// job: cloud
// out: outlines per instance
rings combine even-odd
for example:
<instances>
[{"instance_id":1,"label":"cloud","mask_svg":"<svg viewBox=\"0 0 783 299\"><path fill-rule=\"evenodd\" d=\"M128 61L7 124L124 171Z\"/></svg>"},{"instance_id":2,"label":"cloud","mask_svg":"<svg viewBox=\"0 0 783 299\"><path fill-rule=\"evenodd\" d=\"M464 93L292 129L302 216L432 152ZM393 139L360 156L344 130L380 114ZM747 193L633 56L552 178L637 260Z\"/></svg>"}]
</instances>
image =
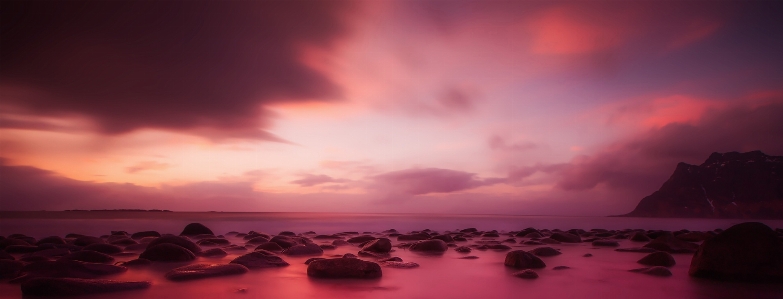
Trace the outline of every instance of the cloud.
<instances>
[{"instance_id":1,"label":"cloud","mask_svg":"<svg viewBox=\"0 0 783 299\"><path fill-rule=\"evenodd\" d=\"M310 187L323 184L330 183L338 183L347 181L342 179L336 179L326 175L321 175L305 174L302 178L297 180L291 181L291 183L299 185L303 187Z\"/></svg>"},{"instance_id":2,"label":"cloud","mask_svg":"<svg viewBox=\"0 0 783 299\"><path fill-rule=\"evenodd\" d=\"M144 128L181 131L213 138L244 138L283 141L265 130L274 116L263 107L278 102L331 101L340 98L342 90L326 76L316 71L301 61L302 52L314 48L328 51L334 43L348 34L345 18L352 8L350 3L342 1L204 1L189 2L169 1L136 1L20 2L4 3L2 13L3 52L0 73L0 91L15 91L12 97L3 97L3 106L37 116L77 116L92 120L103 134L119 134Z\"/></svg>"},{"instance_id":3,"label":"cloud","mask_svg":"<svg viewBox=\"0 0 783 299\"><path fill-rule=\"evenodd\" d=\"M432 168L415 168L391 172L375 176L372 179L384 189L393 191L395 193L403 193L409 195L421 195L433 193L448 193L466 190L488 185L496 184L505 181L502 179L478 179L475 174L471 173L446 169Z\"/></svg>"},{"instance_id":4,"label":"cloud","mask_svg":"<svg viewBox=\"0 0 783 299\"><path fill-rule=\"evenodd\" d=\"M172 166L166 163L162 163L154 161L140 161L132 166L126 167L126 173L136 173L141 171L154 170L164 170Z\"/></svg>"},{"instance_id":5,"label":"cloud","mask_svg":"<svg viewBox=\"0 0 783 299\"><path fill-rule=\"evenodd\" d=\"M532 142L526 142L508 143L505 138L498 135L493 135L488 141L489 147L494 150L511 151L523 151L535 149L539 146Z\"/></svg>"}]
</instances>

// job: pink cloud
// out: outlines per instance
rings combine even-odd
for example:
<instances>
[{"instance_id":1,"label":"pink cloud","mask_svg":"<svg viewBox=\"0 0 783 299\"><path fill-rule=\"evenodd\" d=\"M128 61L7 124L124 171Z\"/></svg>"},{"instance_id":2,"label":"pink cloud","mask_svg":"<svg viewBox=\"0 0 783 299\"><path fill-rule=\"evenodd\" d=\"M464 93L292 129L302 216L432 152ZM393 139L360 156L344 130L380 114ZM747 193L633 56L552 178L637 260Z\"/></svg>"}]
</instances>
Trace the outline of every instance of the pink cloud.
<instances>
[{"instance_id":1,"label":"pink cloud","mask_svg":"<svg viewBox=\"0 0 783 299\"><path fill-rule=\"evenodd\" d=\"M471 173L446 169L432 168L415 168L385 173L371 178L384 189L411 195L421 195L433 193L448 193L461 191L476 188L482 186L495 184L504 181L503 179L478 179L475 174Z\"/></svg>"},{"instance_id":2,"label":"pink cloud","mask_svg":"<svg viewBox=\"0 0 783 299\"><path fill-rule=\"evenodd\" d=\"M162 163L154 161L141 161L126 168L126 173L135 173L143 171L154 170L164 170L173 166L167 163Z\"/></svg>"},{"instance_id":3,"label":"pink cloud","mask_svg":"<svg viewBox=\"0 0 783 299\"><path fill-rule=\"evenodd\" d=\"M302 178L297 180L291 181L291 183L299 185L303 187L310 187L323 184L330 183L334 183L347 182L343 179L336 179L332 177L325 175L321 175L305 174Z\"/></svg>"}]
</instances>

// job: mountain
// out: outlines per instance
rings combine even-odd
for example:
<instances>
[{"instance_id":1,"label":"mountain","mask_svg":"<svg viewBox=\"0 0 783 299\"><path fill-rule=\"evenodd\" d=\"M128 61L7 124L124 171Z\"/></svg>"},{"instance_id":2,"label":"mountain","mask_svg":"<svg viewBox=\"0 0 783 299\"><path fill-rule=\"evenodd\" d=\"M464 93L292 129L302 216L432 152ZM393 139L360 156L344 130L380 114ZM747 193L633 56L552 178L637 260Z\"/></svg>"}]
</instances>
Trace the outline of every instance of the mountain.
<instances>
[{"instance_id":1,"label":"mountain","mask_svg":"<svg viewBox=\"0 0 783 299\"><path fill-rule=\"evenodd\" d=\"M680 162L671 176L658 191L642 199L633 211L621 216L640 217L689 217L712 218L750 218L783 219L783 157L766 155L759 150L745 153L732 152L724 153L713 153L702 165L692 165Z\"/></svg>"}]
</instances>

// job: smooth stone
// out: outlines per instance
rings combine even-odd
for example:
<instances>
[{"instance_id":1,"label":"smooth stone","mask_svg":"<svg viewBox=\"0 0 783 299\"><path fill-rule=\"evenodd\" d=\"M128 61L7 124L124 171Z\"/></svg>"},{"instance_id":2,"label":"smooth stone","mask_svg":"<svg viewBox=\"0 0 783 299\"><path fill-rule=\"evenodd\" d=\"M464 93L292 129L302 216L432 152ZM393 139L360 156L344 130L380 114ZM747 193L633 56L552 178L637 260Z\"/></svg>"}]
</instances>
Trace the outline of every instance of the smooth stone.
<instances>
[{"instance_id":1,"label":"smooth stone","mask_svg":"<svg viewBox=\"0 0 783 299\"><path fill-rule=\"evenodd\" d=\"M139 259L135 259L124 262L117 263L118 265L126 267L135 266L144 266L152 264L152 261L142 258L137 258Z\"/></svg>"},{"instance_id":2,"label":"smooth stone","mask_svg":"<svg viewBox=\"0 0 783 299\"><path fill-rule=\"evenodd\" d=\"M323 254L323 250L316 244L313 243L303 244L293 246L284 250L282 253L288 255L294 256L299 255L319 255Z\"/></svg>"},{"instance_id":3,"label":"smooth stone","mask_svg":"<svg viewBox=\"0 0 783 299\"><path fill-rule=\"evenodd\" d=\"M565 266L556 266L551 269L556 270L562 270L571 269L571 267Z\"/></svg>"},{"instance_id":4,"label":"smooth stone","mask_svg":"<svg viewBox=\"0 0 783 299\"><path fill-rule=\"evenodd\" d=\"M315 257L314 258L310 258L305 261L304 264L309 264L314 261L324 259L326 258Z\"/></svg>"},{"instance_id":5,"label":"smooth stone","mask_svg":"<svg viewBox=\"0 0 783 299\"><path fill-rule=\"evenodd\" d=\"M412 244L409 248L409 250L418 252L433 253L440 253L444 252L448 250L448 246L444 241L440 240L423 240Z\"/></svg>"},{"instance_id":6,"label":"smooth stone","mask_svg":"<svg viewBox=\"0 0 783 299\"><path fill-rule=\"evenodd\" d=\"M423 233L419 233L417 234L413 234L401 235L397 236L397 240L400 241L413 241L426 240L430 238L429 234Z\"/></svg>"},{"instance_id":7,"label":"smooth stone","mask_svg":"<svg viewBox=\"0 0 783 299\"><path fill-rule=\"evenodd\" d=\"M504 265L520 269L543 268L547 266L541 259L534 255L523 250L516 250L507 253L504 263Z\"/></svg>"},{"instance_id":8,"label":"smooth stone","mask_svg":"<svg viewBox=\"0 0 783 299\"><path fill-rule=\"evenodd\" d=\"M590 257L594 256L590 253L587 253L582 256L584 257Z\"/></svg>"},{"instance_id":9,"label":"smooth stone","mask_svg":"<svg viewBox=\"0 0 783 299\"><path fill-rule=\"evenodd\" d=\"M35 245L48 244L67 244L65 240L62 238L58 236L49 236L51 237L46 237L37 241Z\"/></svg>"},{"instance_id":10,"label":"smooth stone","mask_svg":"<svg viewBox=\"0 0 783 299\"><path fill-rule=\"evenodd\" d=\"M307 244L307 241L303 238L298 237L282 236L278 235L273 237L268 241L276 243L285 249L296 245L303 244L301 245Z\"/></svg>"},{"instance_id":11,"label":"smooth stone","mask_svg":"<svg viewBox=\"0 0 783 299\"><path fill-rule=\"evenodd\" d=\"M551 247L539 247L529 251L531 253L537 256L545 257L554 256L562 254L561 252Z\"/></svg>"},{"instance_id":12,"label":"smooth stone","mask_svg":"<svg viewBox=\"0 0 783 299\"><path fill-rule=\"evenodd\" d=\"M387 253L391 251L392 245L391 241L387 238L380 238L369 241L361 246L361 250L364 251L374 252L381 253Z\"/></svg>"},{"instance_id":13,"label":"smooth stone","mask_svg":"<svg viewBox=\"0 0 783 299\"><path fill-rule=\"evenodd\" d=\"M290 264L283 260L283 259L271 252L263 250L258 250L243 255L236 258L229 263L234 264L239 264L251 269L267 268L280 267L288 266Z\"/></svg>"},{"instance_id":14,"label":"smooth stone","mask_svg":"<svg viewBox=\"0 0 783 299\"><path fill-rule=\"evenodd\" d=\"M13 256L6 252L2 250L0 250L0 260L15 260L15 258Z\"/></svg>"},{"instance_id":15,"label":"smooth stone","mask_svg":"<svg viewBox=\"0 0 783 299\"><path fill-rule=\"evenodd\" d=\"M380 259L379 258L378 262L402 262L403 260L399 257L394 256L396 257L391 257Z\"/></svg>"},{"instance_id":16,"label":"smooth stone","mask_svg":"<svg viewBox=\"0 0 783 299\"><path fill-rule=\"evenodd\" d=\"M656 266L652 267L646 268L641 268L629 270L631 272L641 273L654 276L658 276L665 277L672 276L672 275L671 271L667 268L662 266Z\"/></svg>"},{"instance_id":17,"label":"smooth stone","mask_svg":"<svg viewBox=\"0 0 783 299\"><path fill-rule=\"evenodd\" d=\"M35 278L24 282L20 285L23 296L74 296L113 292L131 290L137 290L149 288L152 283L145 281L121 281L98 279L60 278Z\"/></svg>"},{"instance_id":18,"label":"smooth stone","mask_svg":"<svg viewBox=\"0 0 783 299\"><path fill-rule=\"evenodd\" d=\"M656 252L656 249L643 247L633 247L629 248L621 248L615 249L615 251L622 252L630 252L649 253Z\"/></svg>"},{"instance_id":19,"label":"smooth stone","mask_svg":"<svg viewBox=\"0 0 783 299\"><path fill-rule=\"evenodd\" d=\"M279 252L283 251L283 249L279 244L272 242L266 242L258 245L254 250L258 250L261 249L270 251L275 252Z\"/></svg>"},{"instance_id":20,"label":"smooth stone","mask_svg":"<svg viewBox=\"0 0 783 299\"><path fill-rule=\"evenodd\" d=\"M182 236L192 236L204 234L210 235L214 235L214 233L207 227L200 223L189 223L183 230L180 234Z\"/></svg>"},{"instance_id":21,"label":"smooth stone","mask_svg":"<svg viewBox=\"0 0 783 299\"><path fill-rule=\"evenodd\" d=\"M406 269L415 268L416 268L420 266L419 264L412 262L406 262L388 261L384 261L386 262L381 262L381 265L385 267Z\"/></svg>"},{"instance_id":22,"label":"smooth stone","mask_svg":"<svg viewBox=\"0 0 783 299\"><path fill-rule=\"evenodd\" d=\"M24 263L20 261L4 259L0 261L0 279L6 279L16 277L23 268L24 267Z\"/></svg>"},{"instance_id":23,"label":"smooth stone","mask_svg":"<svg viewBox=\"0 0 783 299\"><path fill-rule=\"evenodd\" d=\"M153 247L162 244L167 244L165 243L177 245L185 248L190 251L194 254L199 254L202 250L197 244L184 237L170 235L166 235L158 238L152 241L148 245L148 247Z\"/></svg>"},{"instance_id":24,"label":"smooth stone","mask_svg":"<svg viewBox=\"0 0 783 299\"><path fill-rule=\"evenodd\" d=\"M469 253L473 250L469 247L465 246L460 246L456 248L455 249L456 252L465 253Z\"/></svg>"},{"instance_id":25,"label":"smooth stone","mask_svg":"<svg viewBox=\"0 0 783 299\"><path fill-rule=\"evenodd\" d=\"M430 238L433 239L437 239L442 240L447 243L451 243L455 241L451 235L445 234L443 235L437 235Z\"/></svg>"},{"instance_id":26,"label":"smooth stone","mask_svg":"<svg viewBox=\"0 0 783 299\"><path fill-rule=\"evenodd\" d=\"M64 256L60 259L67 260L73 260L85 262L96 263L111 263L115 260L113 257L106 254L94 251L88 250L84 250L80 251L77 251Z\"/></svg>"},{"instance_id":27,"label":"smooth stone","mask_svg":"<svg viewBox=\"0 0 783 299\"><path fill-rule=\"evenodd\" d=\"M337 246L348 246L353 244L346 242L348 241L342 240L334 240L332 243L332 245Z\"/></svg>"},{"instance_id":28,"label":"smooth stone","mask_svg":"<svg viewBox=\"0 0 783 299\"><path fill-rule=\"evenodd\" d=\"M363 236L359 236L351 238L346 241L349 243L362 243L374 240L376 239L376 237L369 235L361 235Z\"/></svg>"},{"instance_id":29,"label":"smooth stone","mask_svg":"<svg viewBox=\"0 0 783 299\"><path fill-rule=\"evenodd\" d=\"M650 266L661 266L668 267L675 266L676 262L672 255L666 252L659 251L659 252L650 253L641 259L637 261L637 263Z\"/></svg>"},{"instance_id":30,"label":"smooth stone","mask_svg":"<svg viewBox=\"0 0 783 299\"><path fill-rule=\"evenodd\" d=\"M222 276L243 274L249 272L248 268L240 264L194 264L173 269L166 273L165 276L168 280L179 281L199 279Z\"/></svg>"},{"instance_id":31,"label":"smooth stone","mask_svg":"<svg viewBox=\"0 0 783 299\"><path fill-rule=\"evenodd\" d=\"M110 244L120 246L126 246L138 244L138 242L132 239L128 238L122 238L124 239L120 239L113 241L111 241Z\"/></svg>"},{"instance_id":32,"label":"smooth stone","mask_svg":"<svg viewBox=\"0 0 783 299\"><path fill-rule=\"evenodd\" d=\"M783 282L783 242L777 233L763 223L753 222L747 222L732 226L714 237L706 240L701 244L691 260L689 271L689 275L699 277L724 280L759 282Z\"/></svg>"},{"instance_id":33,"label":"smooth stone","mask_svg":"<svg viewBox=\"0 0 783 299\"><path fill-rule=\"evenodd\" d=\"M516 272L512 274L513 276L525 279L535 279L539 277L539 275L534 271L530 269L527 269L522 271Z\"/></svg>"},{"instance_id":34,"label":"smooth stone","mask_svg":"<svg viewBox=\"0 0 783 299\"><path fill-rule=\"evenodd\" d=\"M225 239L219 238L206 238L198 241L195 243L201 246L223 246L230 245L230 241Z\"/></svg>"},{"instance_id":35,"label":"smooth stone","mask_svg":"<svg viewBox=\"0 0 783 299\"><path fill-rule=\"evenodd\" d=\"M224 257L228 255L228 253L224 250L220 248L212 248L201 252L200 256L205 257L216 257L214 258L220 257Z\"/></svg>"},{"instance_id":36,"label":"smooth stone","mask_svg":"<svg viewBox=\"0 0 783 299\"><path fill-rule=\"evenodd\" d=\"M186 248L172 243L164 243L148 247L139 257L158 262L178 262L195 260L195 254Z\"/></svg>"},{"instance_id":37,"label":"smooth stone","mask_svg":"<svg viewBox=\"0 0 783 299\"><path fill-rule=\"evenodd\" d=\"M346 278L369 279L380 278L382 275L382 271L380 265L376 263L358 259L344 258L333 258L314 261L309 264L307 270L307 275L312 277L323 278Z\"/></svg>"},{"instance_id":38,"label":"smooth stone","mask_svg":"<svg viewBox=\"0 0 783 299\"><path fill-rule=\"evenodd\" d=\"M466 256L462 257L457 258L459 259L477 259L480 257L476 256Z\"/></svg>"},{"instance_id":39,"label":"smooth stone","mask_svg":"<svg viewBox=\"0 0 783 299\"><path fill-rule=\"evenodd\" d=\"M89 236L81 236L83 237L76 238L73 242L74 245L81 246L87 246L93 244L101 244L106 243L101 238Z\"/></svg>"},{"instance_id":40,"label":"smooth stone","mask_svg":"<svg viewBox=\"0 0 783 299\"><path fill-rule=\"evenodd\" d=\"M86 246L82 249L85 250L89 250L106 254L116 254L124 251L123 250L122 248L118 246L109 244L92 244L90 245Z\"/></svg>"},{"instance_id":41,"label":"smooth stone","mask_svg":"<svg viewBox=\"0 0 783 299\"><path fill-rule=\"evenodd\" d=\"M635 232L630 238L631 241L636 242L647 242L651 241L651 240L645 233L641 232Z\"/></svg>"},{"instance_id":42,"label":"smooth stone","mask_svg":"<svg viewBox=\"0 0 783 299\"><path fill-rule=\"evenodd\" d=\"M671 253L693 253L698 249L699 245L677 239L674 235L670 234L663 234L642 247L651 248L659 251L663 251Z\"/></svg>"},{"instance_id":43,"label":"smooth stone","mask_svg":"<svg viewBox=\"0 0 783 299\"><path fill-rule=\"evenodd\" d=\"M161 237L161 234L156 231L141 231L143 232L138 232L131 235L131 239L135 240L139 240L144 238L147 237Z\"/></svg>"},{"instance_id":44,"label":"smooth stone","mask_svg":"<svg viewBox=\"0 0 783 299\"><path fill-rule=\"evenodd\" d=\"M278 244L279 243L271 242L270 243L270 238L268 238L264 236L256 236L256 237L249 239L246 242L246 244L254 244L252 245L268 243Z\"/></svg>"},{"instance_id":45,"label":"smooth stone","mask_svg":"<svg viewBox=\"0 0 783 299\"><path fill-rule=\"evenodd\" d=\"M609 247L618 247L620 246L619 242L613 240L599 239L598 240L594 240L591 244L594 246Z\"/></svg>"},{"instance_id":46,"label":"smooth stone","mask_svg":"<svg viewBox=\"0 0 783 299\"><path fill-rule=\"evenodd\" d=\"M327 244L320 244L321 249L326 250L335 250L336 248L336 246L335 245Z\"/></svg>"},{"instance_id":47,"label":"smooth stone","mask_svg":"<svg viewBox=\"0 0 783 299\"><path fill-rule=\"evenodd\" d=\"M551 238L542 238L544 239L540 239L540 242L544 244L559 244L563 243L559 241Z\"/></svg>"},{"instance_id":48,"label":"smooth stone","mask_svg":"<svg viewBox=\"0 0 783 299\"><path fill-rule=\"evenodd\" d=\"M549 238L553 239L560 242L567 243L581 243L581 239L580 236L568 233L562 232L557 232L552 234Z\"/></svg>"},{"instance_id":49,"label":"smooth stone","mask_svg":"<svg viewBox=\"0 0 783 299\"><path fill-rule=\"evenodd\" d=\"M12 280L12 282L21 282L38 277L61 277L84 278L95 278L101 276L121 273L127 271L126 267L105 264L87 263L71 260L59 260L55 261L45 261L26 264L22 270L23 275Z\"/></svg>"},{"instance_id":50,"label":"smooth stone","mask_svg":"<svg viewBox=\"0 0 783 299\"><path fill-rule=\"evenodd\" d=\"M15 254L20 254L36 252L42 249L38 246L28 245L12 245L5 247L4 251L8 253Z\"/></svg>"}]
</instances>

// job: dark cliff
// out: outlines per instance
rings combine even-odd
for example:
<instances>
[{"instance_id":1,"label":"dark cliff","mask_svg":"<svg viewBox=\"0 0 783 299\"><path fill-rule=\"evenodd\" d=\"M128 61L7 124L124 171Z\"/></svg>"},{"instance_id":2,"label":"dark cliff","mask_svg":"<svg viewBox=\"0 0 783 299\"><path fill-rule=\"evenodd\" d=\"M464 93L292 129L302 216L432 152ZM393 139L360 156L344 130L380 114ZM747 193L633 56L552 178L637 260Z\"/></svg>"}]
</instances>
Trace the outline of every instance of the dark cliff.
<instances>
[{"instance_id":1,"label":"dark cliff","mask_svg":"<svg viewBox=\"0 0 783 299\"><path fill-rule=\"evenodd\" d=\"M659 190L641 200L632 212L621 216L646 217L690 217L713 218L750 218L783 219L783 156L769 156L759 151L744 153L733 152L723 153L713 153L702 165L694 165L679 163L672 175Z\"/></svg>"}]
</instances>

